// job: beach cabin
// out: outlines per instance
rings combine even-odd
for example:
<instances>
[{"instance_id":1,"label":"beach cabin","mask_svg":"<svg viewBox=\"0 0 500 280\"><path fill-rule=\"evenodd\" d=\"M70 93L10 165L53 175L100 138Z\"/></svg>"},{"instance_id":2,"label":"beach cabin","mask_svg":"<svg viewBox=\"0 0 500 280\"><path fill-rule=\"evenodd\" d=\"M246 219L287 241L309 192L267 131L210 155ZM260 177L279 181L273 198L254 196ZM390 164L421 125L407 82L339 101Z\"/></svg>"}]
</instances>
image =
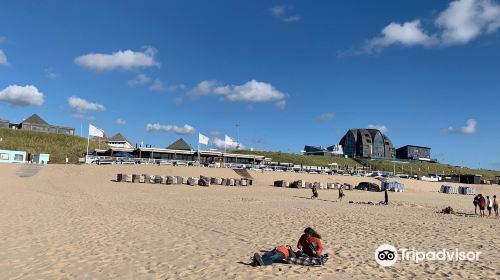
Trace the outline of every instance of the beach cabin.
<instances>
[{"instance_id":1,"label":"beach cabin","mask_svg":"<svg viewBox=\"0 0 500 280\"><path fill-rule=\"evenodd\" d=\"M0 150L0 163L25 163L27 159L27 153L24 151L1 150Z\"/></svg>"},{"instance_id":2,"label":"beach cabin","mask_svg":"<svg viewBox=\"0 0 500 280\"><path fill-rule=\"evenodd\" d=\"M48 164L48 163L50 159L50 155L48 154L35 154L34 156L33 154L32 162L38 164Z\"/></svg>"}]
</instances>

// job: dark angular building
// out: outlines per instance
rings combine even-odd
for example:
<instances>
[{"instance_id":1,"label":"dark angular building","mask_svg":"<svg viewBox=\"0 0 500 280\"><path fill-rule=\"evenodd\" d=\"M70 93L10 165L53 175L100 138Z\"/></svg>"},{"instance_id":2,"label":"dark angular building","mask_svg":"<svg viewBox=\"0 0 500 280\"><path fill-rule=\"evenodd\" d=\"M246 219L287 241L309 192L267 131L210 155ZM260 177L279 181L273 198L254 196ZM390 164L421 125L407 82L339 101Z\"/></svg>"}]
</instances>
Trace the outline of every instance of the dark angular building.
<instances>
[{"instance_id":1,"label":"dark angular building","mask_svg":"<svg viewBox=\"0 0 500 280\"><path fill-rule=\"evenodd\" d=\"M396 157L399 159L406 159L417 160L430 161L431 159L430 154L431 148L427 147L411 145L406 145L396 150Z\"/></svg>"},{"instance_id":2,"label":"dark angular building","mask_svg":"<svg viewBox=\"0 0 500 280\"><path fill-rule=\"evenodd\" d=\"M179 150L192 151L193 150L191 146L182 138L179 139L167 147L165 148L168 149L175 150Z\"/></svg>"},{"instance_id":3,"label":"dark angular building","mask_svg":"<svg viewBox=\"0 0 500 280\"><path fill-rule=\"evenodd\" d=\"M391 159L395 158L395 150L390 139L379 130L375 129L350 129L344 136L339 143L343 148L344 155L351 157L370 158Z\"/></svg>"},{"instance_id":4,"label":"dark angular building","mask_svg":"<svg viewBox=\"0 0 500 280\"><path fill-rule=\"evenodd\" d=\"M74 135L75 129L70 127L66 127L54 125L49 124L39 116L37 114L33 114L33 115L18 124L10 123L8 127L13 129L26 130L41 132L47 132L52 133L63 134ZM5 127L5 121L0 121L0 127Z\"/></svg>"}]
</instances>

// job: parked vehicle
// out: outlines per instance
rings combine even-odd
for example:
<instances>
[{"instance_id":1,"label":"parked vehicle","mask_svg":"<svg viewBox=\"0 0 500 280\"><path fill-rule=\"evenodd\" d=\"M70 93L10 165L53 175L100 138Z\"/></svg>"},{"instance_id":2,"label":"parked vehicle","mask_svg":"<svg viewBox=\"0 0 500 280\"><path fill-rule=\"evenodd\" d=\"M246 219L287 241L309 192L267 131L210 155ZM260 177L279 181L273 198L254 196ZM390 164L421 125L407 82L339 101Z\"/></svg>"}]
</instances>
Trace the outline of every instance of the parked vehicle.
<instances>
[{"instance_id":1,"label":"parked vehicle","mask_svg":"<svg viewBox=\"0 0 500 280\"><path fill-rule=\"evenodd\" d=\"M374 183L368 182L360 182L355 188L355 189L367 191L376 192L380 192L381 190L380 186Z\"/></svg>"}]
</instances>

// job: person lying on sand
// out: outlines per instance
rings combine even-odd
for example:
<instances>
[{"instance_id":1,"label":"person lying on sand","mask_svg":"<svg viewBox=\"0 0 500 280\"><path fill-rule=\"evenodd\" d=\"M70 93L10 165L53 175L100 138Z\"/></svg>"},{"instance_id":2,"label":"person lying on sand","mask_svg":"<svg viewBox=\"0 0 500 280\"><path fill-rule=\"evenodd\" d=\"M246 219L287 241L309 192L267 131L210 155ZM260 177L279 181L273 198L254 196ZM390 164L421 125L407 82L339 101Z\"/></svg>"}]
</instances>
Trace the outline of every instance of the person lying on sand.
<instances>
[{"instance_id":1,"label":"person lying on sand","mask_svg":"<svg viewBox=\"0 0 500 280\"><path fill-rule=\"evenodd\" d=\"M313 229L309 227L307 227L297 243L297 247L299 250L297 253L298 256L305 255L312 257L320 256L324 248L322 243L320 234Z\"/></svg>"},{"instance_id":2,"label":"person lying on sand","mask_svg":"<svg viewBox=\"0 0 500 280\"><path fill-rule=\"evenodd\" d=\"M285 260L290 256L294 255L292 248L288 245L283 245L285 246L281 246L277 247L270 251L265 253L261 256L259 253L255 253L253 259L252 266L265 266L281 262Z\"/></svg>"}]
</instances>

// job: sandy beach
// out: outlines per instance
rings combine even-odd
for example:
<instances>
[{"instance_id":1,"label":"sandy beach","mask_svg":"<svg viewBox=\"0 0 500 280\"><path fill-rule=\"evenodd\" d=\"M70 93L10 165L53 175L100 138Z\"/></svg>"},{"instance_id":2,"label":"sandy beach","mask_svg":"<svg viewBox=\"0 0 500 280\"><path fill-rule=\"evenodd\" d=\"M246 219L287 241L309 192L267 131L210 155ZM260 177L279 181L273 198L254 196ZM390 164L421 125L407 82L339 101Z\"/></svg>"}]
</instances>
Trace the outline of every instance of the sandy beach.
<instances>
[{"instance_id":1,"label":"sandy beach","mask_svg":"<svg viewBox=\"0 0 500 280\"><path fill-rule=\"evenodd\" d=\"M311 190L270 187L275 179L304 179L308 181L335 182L356 184L361 181L376 181L368 178L287 173L251 173L255 181L254 186L248 187L211 186L207 188L183 185L133 184L113 182L117 173L142 173L164 175L239 177L233 170L189 167L122 165L102 166L50 165L43 167L34 177L20 178L16 174L21 165L0 165L0 279L258 279L279 278L302 279L394 279L500 279L500 219L440 214L436 212L449 205L459 212L473 213L472 196L442 194L438 192L440 184L410 180L400 180L408 189L402 193L390 193L390 206L378 206L347 203L351 201L377 202L383 200L383 193L348 191L342 203L336 201L338 192L334 190L320 190L318 200L310 200ZM331 257L324 267L310 267L282 264L255 268L248 265L253 253L284 244L295 244L306 226L312 226L322 234L326 251ZM399 262L393 267L384 268L375 263L374 250L383 243L391 244L398 248L416 248L422 250L444 250L481 251L480 261L428 261L419 263ZM486 195L500 195L500 186L475 186L477 192Z\"/></svg>"}]
</instances>

